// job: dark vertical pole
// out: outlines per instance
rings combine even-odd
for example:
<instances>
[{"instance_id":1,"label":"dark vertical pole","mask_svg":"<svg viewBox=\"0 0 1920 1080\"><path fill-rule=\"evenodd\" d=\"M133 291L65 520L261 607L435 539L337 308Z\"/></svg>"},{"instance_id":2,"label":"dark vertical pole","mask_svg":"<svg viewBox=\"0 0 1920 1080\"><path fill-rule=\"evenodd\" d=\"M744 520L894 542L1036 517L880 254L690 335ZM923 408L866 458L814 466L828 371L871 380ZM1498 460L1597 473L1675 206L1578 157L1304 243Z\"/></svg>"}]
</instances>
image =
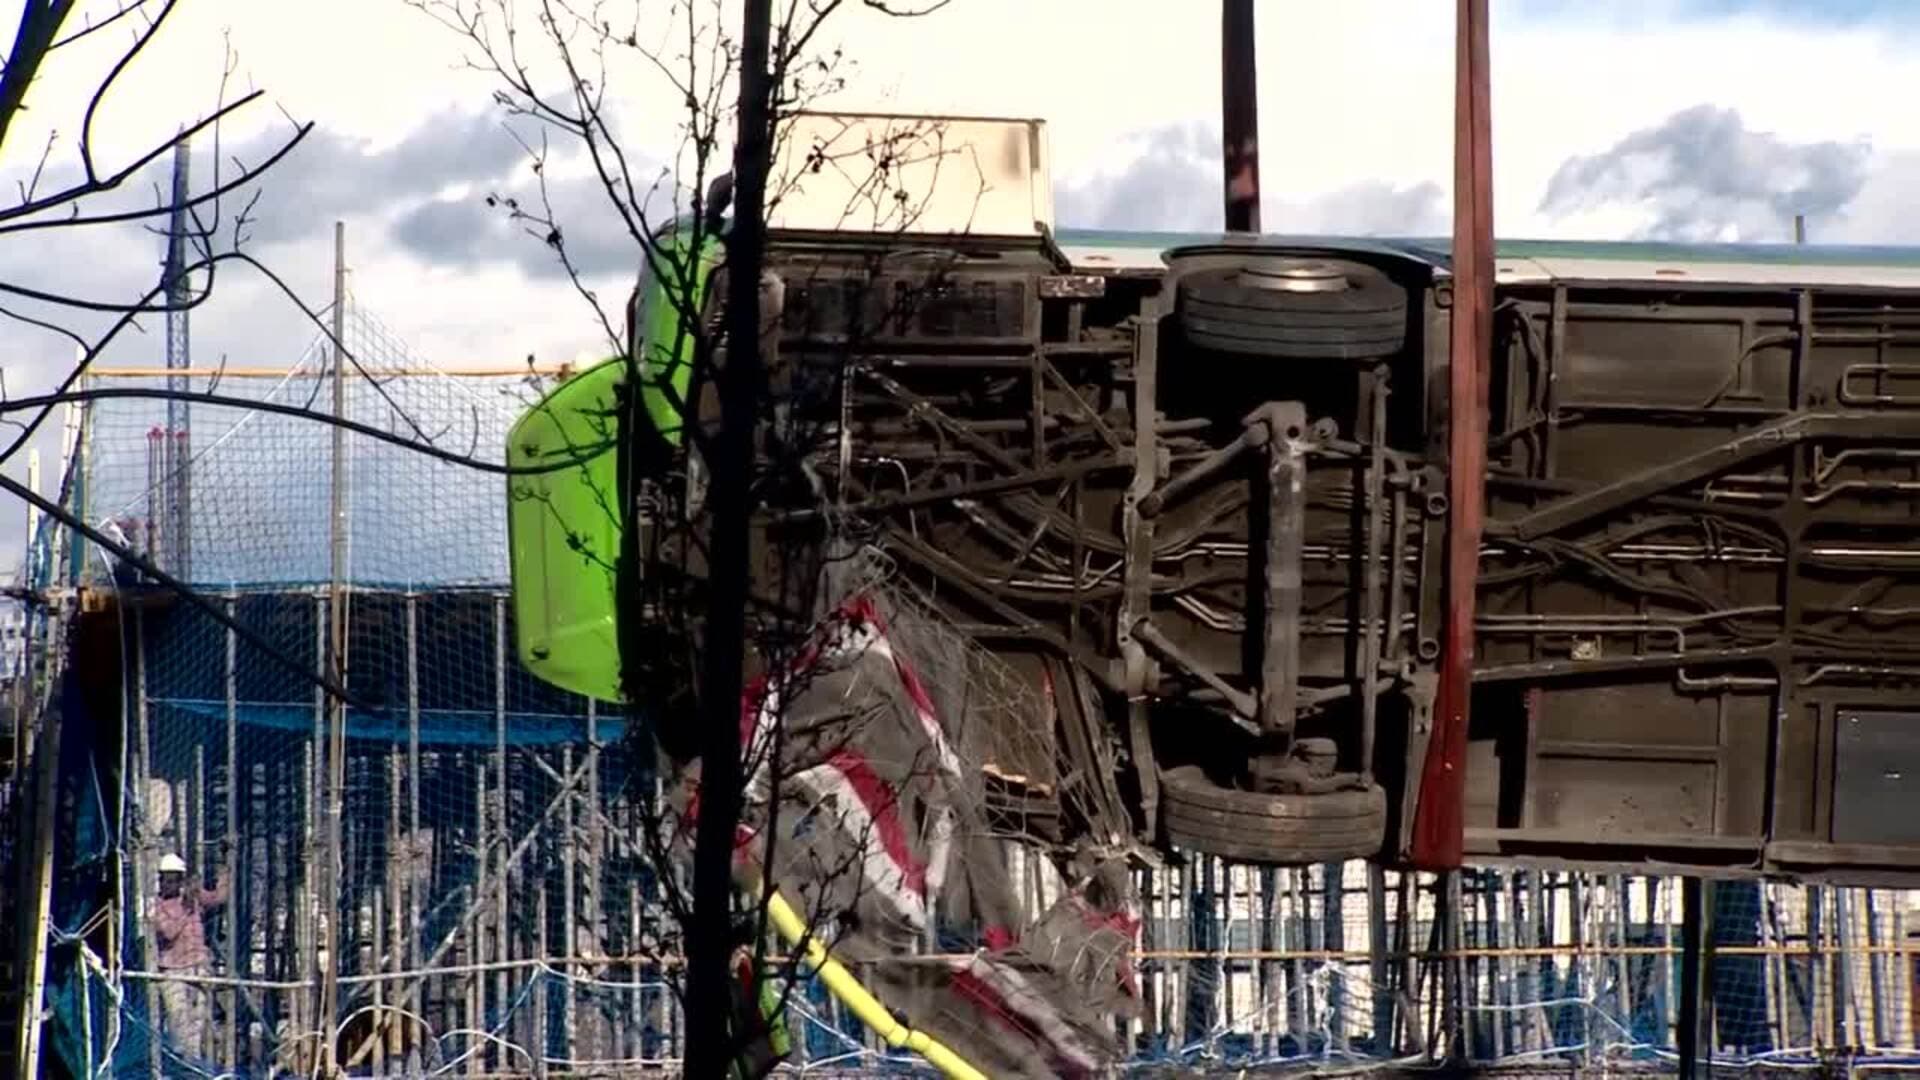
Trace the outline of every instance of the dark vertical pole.
<instances>
[{"instance_id":1,"label":"dark vertical pole","mask_svg":"<svg viewBox=\"0 0 1920 1080\"><path fill-rule=\"evenodd\" d=\"M1222 37L1222 116L1224 172L1225 229L1229 232L1258 234L1261 230L1258 142L1256 56L1253 0L1223 0Z\"/></svg>"},{"instance_id":2,"label":"dark vertical pole","mask_svg":"<svg viewBox=\"0 0 1920 1080\"><path fill-rule=\"evenodd\" d=\"M1702 957L1704 937L1703 887L1699 877L1688 876L1682 880L1682 926L1680 998L1676 1034L1679 1062L1678 1073L1680 1080L1691 1080L1700 1075L1698 1070L1704 981Z\"/></svg>"},{"instance_id":3,"label":"dark vertical pole","mask_svg":"<svg viewBox=\"0 0 1920 1080\"><path fill-rule=\"evenodd\" d=\"M1369 981L1373 1004L1372 1049L1374 1056L1388 1058L1394 1056L1393 1035L1395 1024L1396 999L1389 969L1390 949L1388 931L1385 868L1375 863L1369 863L1367 867L1368 878L1369 954Z\"/></svg>"},{"instance_id":4,"label":"dark vertical pole","mask_svg":"<svg viewBox=\"0 0 1920 1080\"><path fill-rule=\"evenodd\" d=\"M1344 977L1346 973L1343 959L1338 956L1345 952L1344 917L1344 863L1324 863L1322 867L1322 894L1321 949L1329 955L1328 964L1334 973L1327 990L1328 1017L1331 1030L1331 1047L1342 1054L1349 1049L1349 1042Z\"/></svg>"},{"instance_id":5,"label":"dark vertical pole","mask_svg":"<svg viewBox=\"0 0 1920 1080\"><path fill-rule=\"evenodd\" d=\"M1218 860L1205 856L1199 862L1193 886L1185 895L1190 950L1197 954L1188 961L1185 1031L1189 1042L1208 1039L1215 1026L1215 1008L1223 975L1219 955L1220 944L1215 937L1220 906L1216 903L1216 875Z\"/></svg>"},{"instance_id":6,"label":"dark vertical pole","mask_svg":"<svg viewBox=\"0 0 1920 1080\"><path fill-rule=\"evenodd\" d=\"M231 978L240 977L237 948L244 929L239 917L241 909L238 874L240 847L244 840L238 829L239 802L242 779L237 757L237 673L238 637L230 626L225 637L226 784L224 869L229 891L224 917L226 929L224 947L226 974ZM238 989L234 988L227 994L224 1045L228 1065L239 1067L238 1017L242 998ZM225 609L230 618L236 612L237 596L229 591L225 601Z\"/></svg>"},{"instance_id":7,"label":"dark vertical pole","mask_svg":"<svg viewBox=\"0 0 1920 1080\"><path fill-rule=\"evenodd\" d=\"M1462 906L1461 872L1455 869L1441 872L1436 879L1436 926L1442 954L1446 957L1441 974L1442 981L1443 1023L1439 1036L1446 1046L1445 1061L1458 1066L1469 1060L1466 1039L1467 970L1463 952L1461 916Z\"/></svg>"},{"instance_id":8,"label":"dark vertical pole","mask_svg":"<svg viewBox=\"0 0 1920 1080\"><path fill-rule=\"evenodd\" d=\"M184 394L190 387L187 371L190 367L189 313L192 305L190 282L184 266L191 239L188 232L189 170L190 158L188 142L182 138L174 144L171 210L164 268L166 300L166 365L169 371L167 390ZM190 405L185 401L170 399L167 404L167 436L164 451L169 458L163 499L167 509L164 528L167 548L161 556L167 568L179 577L191 580Z\"/></svg>"},{"instance_id":9,"label":"dark vertical pole","mask_svg":"<svg viewBox=\"0 0 1920 1080\"><path fill-rule=\"evenodd\" d=\"M738 127L734 156L734 220L727 242L726 359L714 375L720 402L720 426L708 443L710 528L705 651L701 673L700 802L695 844L694 903L688 955L686 1076L701 1078L724 1076L732 1053L729 1043L729 968L735 834L742 800L739 715L743 678L749 567L748 549L755 420L763 375L759 349L761 322L759 298L765 243L764 203L771 148L770 0L745 0L740 37Z\"/></svg>"},{"instance_id":10,"label":"dark vertical pole","mask_svg":"<svg viewBox=\"0 0 1920 1080\"><path fill-rule=\"evenodd\" d=\"M1417 865L1434 869L1458 866L1462 860L1466 741L1471 690L1475 594L1482 523L1486 450L1486 406L1493 277L1489 56L1486 0L1457 0L1455 198L1452 255L1452 308L1449 391L1449 510L1445 637L1433 734L1423 769L1410 855Z\"/></svg>"}]
</instances>

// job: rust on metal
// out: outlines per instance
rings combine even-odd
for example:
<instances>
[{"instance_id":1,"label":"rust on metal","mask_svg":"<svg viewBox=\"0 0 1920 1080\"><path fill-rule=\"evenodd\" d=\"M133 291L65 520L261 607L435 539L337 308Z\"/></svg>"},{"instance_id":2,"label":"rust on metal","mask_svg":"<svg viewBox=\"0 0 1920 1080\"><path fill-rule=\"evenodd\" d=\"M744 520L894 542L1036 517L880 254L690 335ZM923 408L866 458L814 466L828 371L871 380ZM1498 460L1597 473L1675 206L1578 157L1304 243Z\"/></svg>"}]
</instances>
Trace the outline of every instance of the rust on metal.
<instances>
[{"instance_id":1,"label":"rust on metal","mask_svg":"<svg viewBox=\"0 0 1920 1080\"><path fill-rule=\"evenodd\" d=\"M1466 750L1471 695L1476 581L1484 513L1489 344L1493 282L1493 246L1488 18L1486 0L1458 0L1456 41L1455 198L1452 256L1453 288L1449 389L1449 534L1447 543L1443 651L1433 735L1425 760L1410 855L1413 864L1432 869L1458 867L1463 859Z\"/></svg>"}]
</instances>

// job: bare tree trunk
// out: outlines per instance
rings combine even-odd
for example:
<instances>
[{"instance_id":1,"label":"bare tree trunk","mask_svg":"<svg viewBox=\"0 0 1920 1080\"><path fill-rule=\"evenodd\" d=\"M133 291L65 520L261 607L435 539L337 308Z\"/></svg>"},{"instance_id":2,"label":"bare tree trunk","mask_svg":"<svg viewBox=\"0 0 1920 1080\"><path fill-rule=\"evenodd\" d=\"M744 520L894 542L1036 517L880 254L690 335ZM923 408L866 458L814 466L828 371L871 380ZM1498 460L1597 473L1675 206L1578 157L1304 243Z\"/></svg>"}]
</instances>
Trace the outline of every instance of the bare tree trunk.
<instances>
[{"instance_id":1,"label":"bare tree trunk","mask_svg":"<svg viewBox=\"0 0 1920 1080\"><path fill-rule=\"evenodd\" d=\"M734 166L734 217L727 243L726 361L715 374L720 404L720 427L710 445L708 608L705 621L700 709L701 782L694 865L694 909L688 944L688 1036L685 1075L694 1078L723 1077L732 1052L728 1021L733 839L742 808L740 715L748 590L748 539L755 424L762 377L759 294L765 242L764 203L770 152L769 0L745 0L741 33L739 123Z\"/></svg>"}]
</instances>

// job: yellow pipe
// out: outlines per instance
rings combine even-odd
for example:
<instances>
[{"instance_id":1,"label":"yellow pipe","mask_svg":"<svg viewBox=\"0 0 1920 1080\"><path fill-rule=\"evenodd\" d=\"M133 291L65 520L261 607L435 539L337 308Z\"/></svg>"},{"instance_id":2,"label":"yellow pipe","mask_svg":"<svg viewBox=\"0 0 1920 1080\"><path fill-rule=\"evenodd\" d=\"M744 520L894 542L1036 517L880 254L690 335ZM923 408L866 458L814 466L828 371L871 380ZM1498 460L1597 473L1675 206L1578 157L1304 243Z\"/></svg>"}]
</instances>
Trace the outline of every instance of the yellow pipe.
<instances>
[{"instance_id":1,"label":"yellow pipe","mask_svg":"<svg viewBox=\"0 0 1920 1080\"><path fill-rule=\"evenodd\" d=\"M776 890L768 890L766 903L769 918L780 934L792 945L803 947L807 961L832 995L893 1047L907 1049L920 1055L951 1080L987 1080L987 1076L949 1048L924 1033L903 1024L842 965L830 956L823 944L807 933L806 923Z\"/></svg>"}]
</instances>

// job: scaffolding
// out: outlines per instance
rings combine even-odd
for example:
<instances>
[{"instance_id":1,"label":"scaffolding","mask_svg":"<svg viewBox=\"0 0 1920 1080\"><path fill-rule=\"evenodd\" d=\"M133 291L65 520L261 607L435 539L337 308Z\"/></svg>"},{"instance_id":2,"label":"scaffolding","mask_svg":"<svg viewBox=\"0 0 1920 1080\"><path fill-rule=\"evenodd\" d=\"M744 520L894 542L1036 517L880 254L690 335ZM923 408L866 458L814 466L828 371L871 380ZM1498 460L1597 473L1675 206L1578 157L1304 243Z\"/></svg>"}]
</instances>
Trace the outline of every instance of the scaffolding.
<instances>
[{"instance_id":1,"label":"scaffolding","mask_svg":"<svg viewBox=\"0 0 1920 1080\"><path fill-rule=\"evenodd\" d=\"M190 580L257 641L139 581L106 557L49 545L33 565L50 593L98 601L62 615L68 676L46 703L59 725L50 901L39 933L50 1016L43 1047L76 1074L216 1076L308 1072L325 1045L354 1074L544 1076L673 1071L684 1048L676 942L641 832L663 797L650 754L635 751L621 716L530 677L513 655L501 480L355 433L343 437L342 515L333 515L333 428L241 405L195 405ZM1113 1031L1128 1060L1210 1067L1385 1067L1414 1058L1556 1069L1671 1069L1684 1000L1682 883L1674 877L1487 868L1434 876L1353 864L1275 870L1195 857L1137 870L1126 997ZM1915 1065L1920 893L1746 881L1712 887L1705 1017L1715 1067ZM340 414L395 434L486 456L556 373L542 369L447 372L412 359L371 315L346 305ZM137 538L152 487L145 435L166 413L164 400L112 397L77 410L64 490L89 521L122 521ZM333 387L329 350L318 340L284 369L98 371L88 387L159 388L172 378L253 402L311 406ZM798 1070L846 1074L898 1066L894 1053L808 983L795 990ZM178 853L204 896L205 962L167 967L149 918L159 858ZM997 838L1022 923L1040 923L1070 893L1043 838ZM352 701L339 710L339 773L328 775L328 699L299 669L324 671L341 651ZM932 933L916 959L929 964L970 954ZM954 649L925 636L901 647L936 660ZM938 677L981 685L981 672L957 669ZM339 835L330 834L329 794L338 791ZM338 851L337 883L322 864Z\"/></svg>"}]
</instances>

